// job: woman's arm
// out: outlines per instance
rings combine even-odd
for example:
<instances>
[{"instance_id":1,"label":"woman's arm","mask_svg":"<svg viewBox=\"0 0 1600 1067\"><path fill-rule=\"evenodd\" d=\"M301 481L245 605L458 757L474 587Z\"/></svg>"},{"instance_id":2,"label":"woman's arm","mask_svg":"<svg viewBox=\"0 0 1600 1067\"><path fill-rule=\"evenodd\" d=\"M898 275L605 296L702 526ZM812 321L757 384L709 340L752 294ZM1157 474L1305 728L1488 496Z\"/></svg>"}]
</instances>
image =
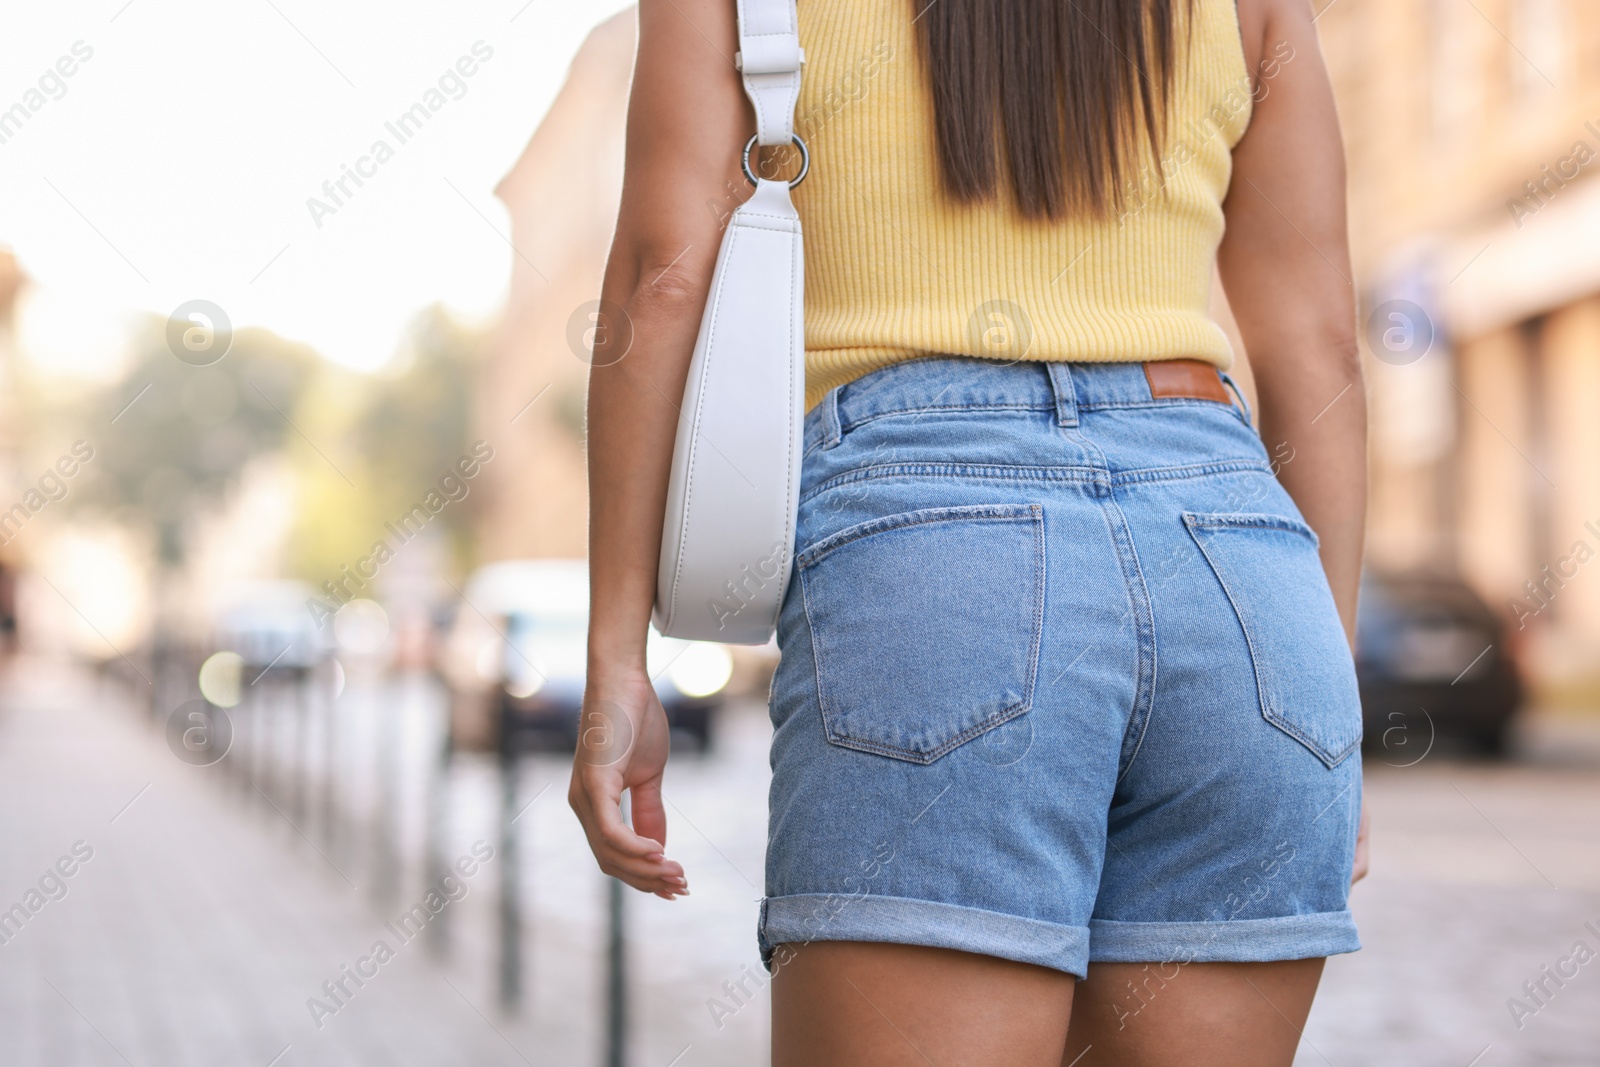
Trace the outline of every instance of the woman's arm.
<instances>
[{"instance_id":1,"label":"woman's arm","mask_svg":"<svg viewBox=\"0 0 1600 1067\"><path fill-rule=\"evenodd\" d=\"M1219 251L1219 271L1256 380L1261 433L1274 457L1282 456L1278 477L1320 539L1322 562L1349 641L1353 644L1364 534L1367 486L1366 403L1356 331L1355 293L1347 240L1344 156L1331 84L1323 62L1308 0L1239 0L1240 16L1251 61L1294 53L1259 90L1250 126L1235 150L1232 185L1225 204L1226 234ZM1351 881L1366 876L1368 818L1363 805Z\"/></svg>"},{"instance_id":2,"label":"woman's arm","mask_svg":"<svg viewBox=\"0 0 1600 1067\"><path fill-rule=\"evenodd\" d=\"M1274 457L1284 457L1277 475L1321 540L1321 558L1348 637L1353 640L1366 508L1366 403L1356 331L1356 312L1346 228L1344 156L1333 95L1307 0L1246 0L1240 4L1246 34L1260 27L1259 56L1270 59L1294 51L1261 86L1248 130L1235 150L1232 184L1224 206L1227 230L1219 251L1219 271L1257 383L1260 431Z\"/></svg>"},{"instance_id":3,"label":"woman's arm","mask_svg":"<svg viewBox=\"0 0 1600 1067\"><path fill-rule=\"evenodd\" d=\"M735 8L731 0L640 0L638 51L628 115L624 184L618 223L605 274L588 398L591 606L585 707L569 796L602 869L637 888L667 896L685 890L681 867L662 856L667 833L660 785L667 754L667 726L644 666L646 634L655 588L668 478L681 396L721 237L722 221L746 190L737 156L754 123L732 60L737 47ZM620 800L624 789L630 792L633 829L621 817Z\"/></svg>"}]
</instances>

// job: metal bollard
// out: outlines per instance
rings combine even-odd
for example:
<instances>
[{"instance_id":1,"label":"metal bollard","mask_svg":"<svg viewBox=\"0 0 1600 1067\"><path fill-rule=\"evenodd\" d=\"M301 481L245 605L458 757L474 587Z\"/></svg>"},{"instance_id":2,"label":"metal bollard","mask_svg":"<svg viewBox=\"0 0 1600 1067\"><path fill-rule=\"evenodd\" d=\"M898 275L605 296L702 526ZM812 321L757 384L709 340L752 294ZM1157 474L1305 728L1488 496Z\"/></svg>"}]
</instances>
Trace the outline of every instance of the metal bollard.
<instances>
[{"instance_id":1,"label":"metal bollard","mask_svg":"<svg viewBox=\"0 0 1600 1067\"><path fill-rule=\"evenodd\" d=\"M608 932L607 936L606 979L605 1067L625 1067L627 1046L628 1013L625 911L625 885L618 878L607 878ZM624 821L631 825L631 811L630 794L625 792L622 797L622 814Z\"/></svg>"},{"instance_id":2,"label":"metal bollard","mask_svg":"<svg viewBox=\"0 0 1600 1067\"><path fill-rule=\"evenodd\" d=\"M294 736L291 751L292 804L296 826L305 826L310 810L310 770L312 746L312 738L310 718L311 671L303 665L297 665L291 669L290 682L294 706L293 730Z\"/></svg>"},{"instance_id":3,"label":"metal bollard","mask_svg":"<svg viewBox=\"0 0 1600 1067\"><path fill-rule=\"evenodd\" d=\"M453 752L453 741L448 696L446 696L443 713L434 715L435 750L427 786L429 792L425 850L426 862L430 880L435 882L452 871L448 854L450 821L450 769ZM445 958L449 955L451 911L447 910L438 915L429 925L429 950L437 958ZM443 681L435 674L429 674L429 681L438 685Z\"/></svg>"},{"instance_id":4,"label":"metal bollard","mask_svg":"<svg viewBox=\"0 0 1600 1067\"><path fill-rule=\"evenodd\" d=\"M323 842L331 854L338 855L343 843L343 836L340 830L338 695L333 691L331 679L326 682L319 683L316 690L320 693L319 707L322 718L322 779L320 793L320 820ZM324 671L332 677L336 664L329 658L323 660L319 670L312 670L313 678Z\"/></svg>"},{"instance_id":5,"label":"metal bollard","mask_svg":"<svg viewBox=\"0 0 1600 1067\"><path fill-rule=\"evenodd\" d=\"M608 878L608 942L607 946L605 1067L625 1067L626 1057L628 1014L625 925L624 920L624 883L615 878Z\"/></svg>"},{"instance_id":6,"label":"metal bollard","mask_svg":"<svg viewBox=\"0 0 1600 1067\"><path fill-rule=\"evenodd\" d=\"M376 762L376 793L372 824L372 881L370 892L375 903L386 908L398 901L400 872L399 834L401 731L400 715L404 707L403 694L396 692L396 679L386 675L377 689L377 735L374 754Z\"/></svg>"},{"instance_id":7,"label":"metal bollard","mask_svg":"<svg viewBox=\"0 0 1600 1067\"><path fill-rule=\"evenodd\" d=\"M501 1006L508 1011L516 1011L520 1006L522 986L521 906L517 833L513 822L515 818L520 774L520 763L512 740L502 729L500 759L502 794L500 837L499 964L499 989Z\"/></svg>"}]
</instances>

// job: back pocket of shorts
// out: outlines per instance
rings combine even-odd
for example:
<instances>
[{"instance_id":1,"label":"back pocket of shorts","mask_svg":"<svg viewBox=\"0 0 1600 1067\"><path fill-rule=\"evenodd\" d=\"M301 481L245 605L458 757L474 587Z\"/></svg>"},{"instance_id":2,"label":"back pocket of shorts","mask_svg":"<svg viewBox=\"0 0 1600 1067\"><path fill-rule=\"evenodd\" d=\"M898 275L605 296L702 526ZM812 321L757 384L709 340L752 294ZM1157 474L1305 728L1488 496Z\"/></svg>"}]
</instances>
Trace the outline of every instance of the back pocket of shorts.
<instances>
[{"instance_id":1,"label":"back pocket of shorts","mask_svg":"<svg viewBox=\"0 0 1600 1067\"><path fill-rule=\"evenodd\" d=\"M930 508L876 519L840 531L801 551L796 560L815 657L820 706L828 739L835 745L924 764L1028 710L1032 702L1043 616L1045 570L1042 508L1035 503Z\"/></svg>"},{"instance_id":2,"label":"back pocket of shorts","mask_svg":"<svg viewBox=\"0 0 1600 1067\"><path fill-rule=\"evenodd\" d=\"M1358 747L1363 730L1353 659L1317 552L1317 535L1299 519L1257 514L1184 514L1185 523L1232 604L1249 649L1264 718L1306 746L1331 769Z\"/></svg>"}]
</instances>

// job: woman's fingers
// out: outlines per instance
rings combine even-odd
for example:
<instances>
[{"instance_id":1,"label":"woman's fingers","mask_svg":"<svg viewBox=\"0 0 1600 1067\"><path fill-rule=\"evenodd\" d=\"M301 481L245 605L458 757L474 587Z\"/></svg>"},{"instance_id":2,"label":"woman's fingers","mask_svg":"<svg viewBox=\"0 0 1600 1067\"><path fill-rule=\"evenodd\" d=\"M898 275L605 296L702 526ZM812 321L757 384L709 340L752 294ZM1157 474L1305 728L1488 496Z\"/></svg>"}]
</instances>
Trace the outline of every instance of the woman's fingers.
<instances>
[{"instance_id":1,"label":"woman's fingers","mask_svg":"<svg viewBox=\"0 0 1600 1067\"><path fill-rule=\"evenodd\" d=\"M635 864L623 863L619 864L601 861L601 871L640 890L655 893L663 892L687 895L688 887L681 874L668 875L649 868L640 868Z\"/></svg>"},{"instance_id":2,"label":"woman's fingers","mask_svg":"<svg viewBox=\"0 0 1600 1067\"><path fill-rule=\"evenodd\" d=\"M688 887L681 866L672 861L658 860L647 860L603 854L597 851L596 856L602 872L617 878L637 889L662 895L688 895Z\"/></svg>"},{"instance_id":3,"label":"woman's fingers","mask_svg":"<svg viewBox=\"0 0 1600 1067\"><path fill-rule=\"evenodd\" d=\"M585 790L594 827L600 842L622 855L634 857L645 857L663 853L663 843L637 832L623 820L620 807L620 781L605 783L600 790L589 789Z\"/></svg>"},{"instance_id":4,"label":"woman's fingers","mask_svg":"<svg viewBox=\"0 0 1600 1067\"><path fill-rule=\"evenodd\" d=\"M632 855L621 851L596 834L590 834L590 843L598 865L603 873L615 877L636 888L650 892L687 893L687 883L682 866L666 858L658 852L645 856Z\"/></svg>"},{"instance_id":5,"label":"woman's fingers","mask_svg":"<svg viewBox=\"0 0 1600 1067\"><path fill-rule=\"evenodd\" d=\"M576 771L569 800L585 830L591 848L602 871L638 889L667 897L688 894L687 884L682 865L665 858L661 842L637 833L622 819L620 807L620 782L603 781ZM660 809L659 789L656 789L654 805ZM664 837L664 820L662 816L660 823Z\"/></svg>"},{"instance_id":6,"label":"woman's fingers","mask_svg":"<svg viewBox=\"0 0 1600 1067\"><path fill-rule=\"evenodd\" d=\"M630 814L634 831L646 838L660 843L661 848L665 846L667 827L660 777L634 785L630 790L631 807Z\"/></svg>"}]
</instances>

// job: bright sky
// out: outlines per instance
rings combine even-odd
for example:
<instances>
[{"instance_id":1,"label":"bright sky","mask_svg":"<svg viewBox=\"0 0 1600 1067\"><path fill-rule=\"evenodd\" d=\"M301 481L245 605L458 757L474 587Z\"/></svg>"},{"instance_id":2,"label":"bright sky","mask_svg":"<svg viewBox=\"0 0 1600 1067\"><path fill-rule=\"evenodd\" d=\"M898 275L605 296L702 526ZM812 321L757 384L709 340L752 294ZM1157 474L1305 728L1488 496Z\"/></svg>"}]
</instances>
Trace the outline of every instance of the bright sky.
<instances>
[{"instance_id":1,"label":"bright sky","mask_svg":"<svg viewBox=\"0 0 1600 1067\"><path fill-rule=\"evenodd\" d=\"M503 299L512 257L508 219L491 190L514 162L559 89L572 57L590 27L627 5L625 0L469 0L465 2L260 0L96 0L69 4L8 4L0 22L0 246L9 246L37 285L18 312L21 343L31 358L65 370L105 374L116 364L127 315L150 310L164 317L187 300L206 299L221 306L235 325L261 324L354 368L374 368L389 358L409 318L436 299L472 318L491 316ZM335 211L314 220L307 198L333 204L322 188L371 152L381 138L393 157L364 163L361 187L348 179ZM438 107L405 142L384 126L421 101Z\"/></svg>"}]
</instances>

